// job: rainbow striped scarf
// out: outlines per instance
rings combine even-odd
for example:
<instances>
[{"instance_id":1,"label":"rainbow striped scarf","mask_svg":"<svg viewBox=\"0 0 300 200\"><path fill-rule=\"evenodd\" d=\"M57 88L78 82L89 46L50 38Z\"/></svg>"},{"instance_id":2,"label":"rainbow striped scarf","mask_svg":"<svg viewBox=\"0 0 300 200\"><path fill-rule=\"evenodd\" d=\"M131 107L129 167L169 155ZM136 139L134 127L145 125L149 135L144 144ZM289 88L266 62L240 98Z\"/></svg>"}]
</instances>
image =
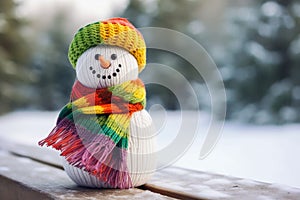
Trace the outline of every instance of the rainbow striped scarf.
<instances>
[{"instance_id":1,"label":"rainbow striped scarf","mask_svg":"<svg viewBox=\"0 0 300 200\"><path fill-rule=\"evenodd\" d=\"M145 107L145 88L143 82L139 79L126 82L125 83L107 88L95 89L85 87L80 82L76 81L72 89L71 100L62 110L59 115L56 125L47 138L39 142L41 146L45 144L61 151L61 156L64 156L69 163L74 166L82 169L95 176L102 181L107 183L113 188L130 188L132 185L127 166L127 155L129 131L130 120L132 113L141 110Z\"/></svg>"}]
</instances>

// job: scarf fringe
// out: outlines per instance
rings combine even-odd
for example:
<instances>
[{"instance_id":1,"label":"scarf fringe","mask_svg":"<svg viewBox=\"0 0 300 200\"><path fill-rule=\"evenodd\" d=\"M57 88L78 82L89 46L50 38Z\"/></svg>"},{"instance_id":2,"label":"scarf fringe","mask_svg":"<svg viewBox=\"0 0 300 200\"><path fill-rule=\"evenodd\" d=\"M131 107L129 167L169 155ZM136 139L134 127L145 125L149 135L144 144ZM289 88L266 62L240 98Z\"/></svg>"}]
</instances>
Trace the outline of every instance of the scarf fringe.
<instances>
[{"instance_id":1,"label":"scarf fringe","mask_svg":"<svg viewBox=\"0 0 300 200\"><path fill-rule=\"evenodd\" d=\"M65 157L69 164L86 171L100 180L108 183L113 188L126 189L132 187L131 179L126 165L127 153L125 149L115 147L115 144L107 136L100 134L93 134L84 128L79 126L75 126L69 119L63 119L51 132L48 137L40 141L39 145L43 146L44 145L51 146L57 150L61 150L61 156Z\"/></svg>"}]
</instances>

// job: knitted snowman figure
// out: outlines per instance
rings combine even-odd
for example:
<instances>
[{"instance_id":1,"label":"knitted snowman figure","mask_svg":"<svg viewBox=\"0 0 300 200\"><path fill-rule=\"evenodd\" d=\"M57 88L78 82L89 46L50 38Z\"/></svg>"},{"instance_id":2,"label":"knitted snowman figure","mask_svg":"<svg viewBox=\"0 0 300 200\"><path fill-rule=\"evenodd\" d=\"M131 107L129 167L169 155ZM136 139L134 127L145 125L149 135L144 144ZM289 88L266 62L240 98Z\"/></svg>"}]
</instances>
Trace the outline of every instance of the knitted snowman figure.
<instances>
[{"instance_id":1,"label":"knitted snowman figure","mask_svg":"<svg viewBox=\"0 0 300 200\"><path fill-rule=\"evenodd\" d=\"M155 168L153 128L151 118L145 109L146 98L144 83L137 77L146 64L146 48L144 40L141 34L130 22L122 18L113 18L108 20L90 24L80 29L75 36L69 48L69 59L76 71L77 78L72 89L70 102L60 112L56 125L47 138L39 142L40 145L47 145L61 151L65 170L72 180L79 185L88 187L107 188L128 188L141 185L147 182Z\"/></svg>"}]
</instances>

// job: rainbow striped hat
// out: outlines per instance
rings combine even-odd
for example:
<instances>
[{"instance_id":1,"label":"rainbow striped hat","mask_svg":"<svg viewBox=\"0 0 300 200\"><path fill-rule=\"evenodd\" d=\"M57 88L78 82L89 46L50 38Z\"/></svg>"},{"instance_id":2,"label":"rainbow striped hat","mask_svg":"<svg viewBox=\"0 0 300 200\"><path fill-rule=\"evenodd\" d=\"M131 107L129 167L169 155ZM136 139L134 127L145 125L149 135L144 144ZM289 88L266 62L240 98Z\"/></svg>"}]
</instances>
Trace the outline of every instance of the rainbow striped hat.
<instances>
[{"instance_id":1,"label":"rainbow striped hat","mask_svg":"<svg viewBox=\"0 0 300 200\"><path fill-rule=\"evenodd\" d=\"M142 35L127 19L123 18L112 18L107 20L89 24L81 28L75 35L69 47L68 56L71 64L75 69L78 58L87 50L92 47L102 44L107 45L111 45L121 47L128 51L136 58L140 73L146 65L146 45L144 39Z\"/></svg>"}]
</instances>

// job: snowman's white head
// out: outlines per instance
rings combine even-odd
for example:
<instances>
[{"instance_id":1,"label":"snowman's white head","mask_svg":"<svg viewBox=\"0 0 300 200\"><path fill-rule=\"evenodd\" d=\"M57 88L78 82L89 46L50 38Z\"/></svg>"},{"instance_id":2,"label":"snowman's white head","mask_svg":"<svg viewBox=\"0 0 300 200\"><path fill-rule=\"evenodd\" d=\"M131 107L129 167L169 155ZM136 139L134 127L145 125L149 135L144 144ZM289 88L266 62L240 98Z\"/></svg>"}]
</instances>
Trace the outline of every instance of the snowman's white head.
<instances>
[{"instance_id":1,"label":"snowman's white head","mask_svg":"<svg viewBox=\"0 0 300 200\"><path fill-rule=\"evenodd\" d=\"M139 69L137 61L133 55L126 50L120 47L108 45L99 45L89 49L82 54L79 58L76 64L76 73L78 81L87 87L92 88L103 88L113 86L130 80L134 80L138 78Z\"/></svg>"}]
</instances>

